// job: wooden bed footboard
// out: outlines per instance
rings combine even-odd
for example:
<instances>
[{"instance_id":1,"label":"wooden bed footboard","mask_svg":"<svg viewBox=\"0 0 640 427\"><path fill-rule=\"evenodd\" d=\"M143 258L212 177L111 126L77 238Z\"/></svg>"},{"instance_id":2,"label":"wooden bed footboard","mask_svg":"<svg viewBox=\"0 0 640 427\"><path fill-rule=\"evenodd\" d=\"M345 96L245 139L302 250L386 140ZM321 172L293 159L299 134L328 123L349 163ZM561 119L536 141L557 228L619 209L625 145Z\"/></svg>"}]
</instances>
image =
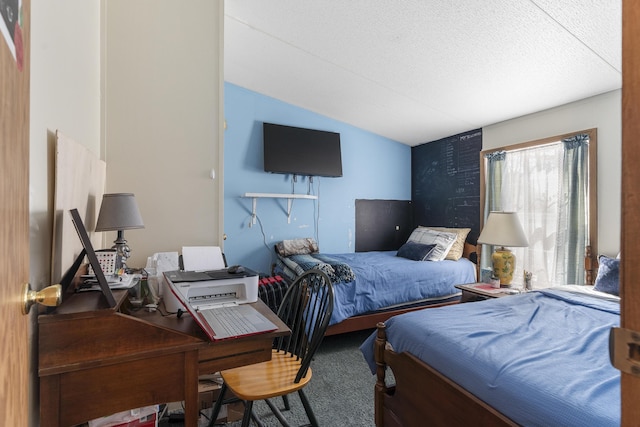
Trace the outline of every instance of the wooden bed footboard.
<instances>
[{"instance_id":1,"label":"wooden bed footboard","mask_svg":"<svg viewBox=\"0 0 640 427\"><path fill-rule=\"evenodd\" d=\"M385 324L381 322L376 325L377 335L374 346L374 351L376 366L375 405L375 427L450 426L517 426L517 424L489 405L410 353L396 353L387 341ZM597 274L598 261L591 248L587 247L585 256L586 284L592 284ZM387 384L387 367L393 372L394 384Z\"/></svg>"},{"instance_id":2,"label":"wooden bed footboard","mask_svg":"<svg viewBox=\"0 0 640 427\"><path fill-rule=\"evenodd\" d=\"M377 427L448 426L517 426L515 423L487 404L409 353L395 353L387 342L384 322L377 325L377 336L375 344L375 358L377 366L375 392L375 423ZM386 384L386 370L388 366L391 370L395 379L395 385Z\"/></svg>"},{"instance_id":3,"label":"wooden bed footboard","mask_svg":"<svg viewBox=\"0 0 640 427\"><path fill-rule=\"evenodd\" d=\"M585 285L594 285L597 274L598 266L598 259L597 254L593 254L591 246L586 246L584 263L585 275Z\"/></svg>"}]
</instances>

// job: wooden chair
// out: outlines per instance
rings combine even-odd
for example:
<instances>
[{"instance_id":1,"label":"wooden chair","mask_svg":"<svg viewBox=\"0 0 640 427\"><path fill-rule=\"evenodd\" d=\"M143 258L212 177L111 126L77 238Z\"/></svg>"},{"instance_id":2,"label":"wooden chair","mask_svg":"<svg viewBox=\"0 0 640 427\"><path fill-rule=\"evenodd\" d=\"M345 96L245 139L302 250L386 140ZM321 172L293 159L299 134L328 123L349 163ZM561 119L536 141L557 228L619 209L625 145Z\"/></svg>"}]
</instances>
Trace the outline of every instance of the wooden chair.
<instances>
[{"instance_id":1,"label":"wooden chair","mask_svg":"<svg viewBox=\"0 0 640 427\"><path fill-rule=\"evenodd\" d=\"M333 310L333 290L330 280L324 272L314 269L304 273L289 287L282 301L277 314L291 330L291 336L277 338L274 343L271 361L227 370L220 372L224 381L220 392L220 396L214 406L209 426L213 426L218 415L227 390L231 391L246 404L242 423L243 427L248 426L251 418L261 425L252 409L254 401L264 400L284 427L288 425L282 413L268 398L283 396L285 408L289 410L287 395L297 391L312 426L319 426L303 389L312 377L310 363L323 338Z\"/></svg>"}]
</instances>

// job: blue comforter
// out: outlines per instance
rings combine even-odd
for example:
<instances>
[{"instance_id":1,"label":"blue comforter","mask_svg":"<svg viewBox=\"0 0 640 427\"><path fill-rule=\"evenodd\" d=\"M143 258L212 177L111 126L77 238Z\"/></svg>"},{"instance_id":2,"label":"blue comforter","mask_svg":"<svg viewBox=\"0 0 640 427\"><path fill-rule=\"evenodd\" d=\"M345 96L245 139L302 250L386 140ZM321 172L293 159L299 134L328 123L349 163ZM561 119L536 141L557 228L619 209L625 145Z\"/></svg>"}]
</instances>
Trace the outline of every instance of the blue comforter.
<instances>
[{"instance_id":1,"label":"blue comforter","mask_svg":"<svg viewBox=\"0 0 640 427\"><path fill-rule=\"evenodd\" d=\"M330 258L350 266L355 277L353 281L334 283L334 308L330 324L336 324L347 318L394 306L411 302L452 297L460 293L453 285L475 282L475 265L467 259L463 258L457 261L446 260L437 262L415 261L396 256L396 251L374 251L340 254L327 254Z\"/></svg>"},{"instance_id":2,"label":"blue comforter","mask_svg":"<svg viewBox=\"0 0 640 427\"><path fill-rule=\"evenodd\" d=\"M619 325L619 303L586 295L551 289L484 301L419 311L394 317L386 322L388 340L396 352L408 352L418 357L519 424L527 426L617 426L620 422L620 373L610 365L608 351L609 328ZM373 349L375 333L366 340L361 349L374 374Z\"/></svg>"}]
</instances>

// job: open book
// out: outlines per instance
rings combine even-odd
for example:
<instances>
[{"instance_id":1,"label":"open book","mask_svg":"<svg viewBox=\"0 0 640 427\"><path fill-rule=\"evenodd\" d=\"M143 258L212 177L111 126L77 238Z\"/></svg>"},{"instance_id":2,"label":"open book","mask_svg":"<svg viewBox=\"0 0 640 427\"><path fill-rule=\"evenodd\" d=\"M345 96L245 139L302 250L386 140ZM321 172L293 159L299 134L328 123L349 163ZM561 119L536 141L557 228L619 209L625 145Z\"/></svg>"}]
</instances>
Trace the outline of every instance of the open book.
<instances>
[{"instance_id":1,"label":"open book","mask_svg":"<svg viewBox=\"0 0 640 427\"><path fill-rule=\"evenodd\" d=\"M494 288L491 284L481 283L479 284L470 285L470 286L476 289L481 290L484 292L491 293L491 294L498 293L507 293L511 292L511 289L507 288Z\"/></svg>"}]
</instances>

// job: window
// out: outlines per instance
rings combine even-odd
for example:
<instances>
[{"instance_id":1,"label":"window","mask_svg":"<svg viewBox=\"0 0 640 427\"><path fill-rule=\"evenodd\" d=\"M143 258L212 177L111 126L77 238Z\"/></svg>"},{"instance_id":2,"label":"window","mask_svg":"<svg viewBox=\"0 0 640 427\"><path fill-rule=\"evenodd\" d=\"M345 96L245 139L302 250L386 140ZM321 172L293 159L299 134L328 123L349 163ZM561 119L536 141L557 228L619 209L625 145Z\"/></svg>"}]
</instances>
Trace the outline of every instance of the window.
<instances>
[{"instance_id":1,"label":"window","mask_svg":"<svg viewBox=\"0 0 640 427\"><path fill-rule=\"evenodd\" d=\"M564 284L583 284L591 278L585 276L584 259L589 245L593 253L597 253L595 220L596 216L596 129L574 133L482 152L483 159L481 201L484 222L491 210L513 211L517 212L530 244L525 248L510 248L516 256L516 268L512 285L522 286L524 269L533 273L532 286L539 288ZM490 254L494 249L485 245L482 250L481 266L482 270L491 268Z\"/></svg>"}]
</instances>

